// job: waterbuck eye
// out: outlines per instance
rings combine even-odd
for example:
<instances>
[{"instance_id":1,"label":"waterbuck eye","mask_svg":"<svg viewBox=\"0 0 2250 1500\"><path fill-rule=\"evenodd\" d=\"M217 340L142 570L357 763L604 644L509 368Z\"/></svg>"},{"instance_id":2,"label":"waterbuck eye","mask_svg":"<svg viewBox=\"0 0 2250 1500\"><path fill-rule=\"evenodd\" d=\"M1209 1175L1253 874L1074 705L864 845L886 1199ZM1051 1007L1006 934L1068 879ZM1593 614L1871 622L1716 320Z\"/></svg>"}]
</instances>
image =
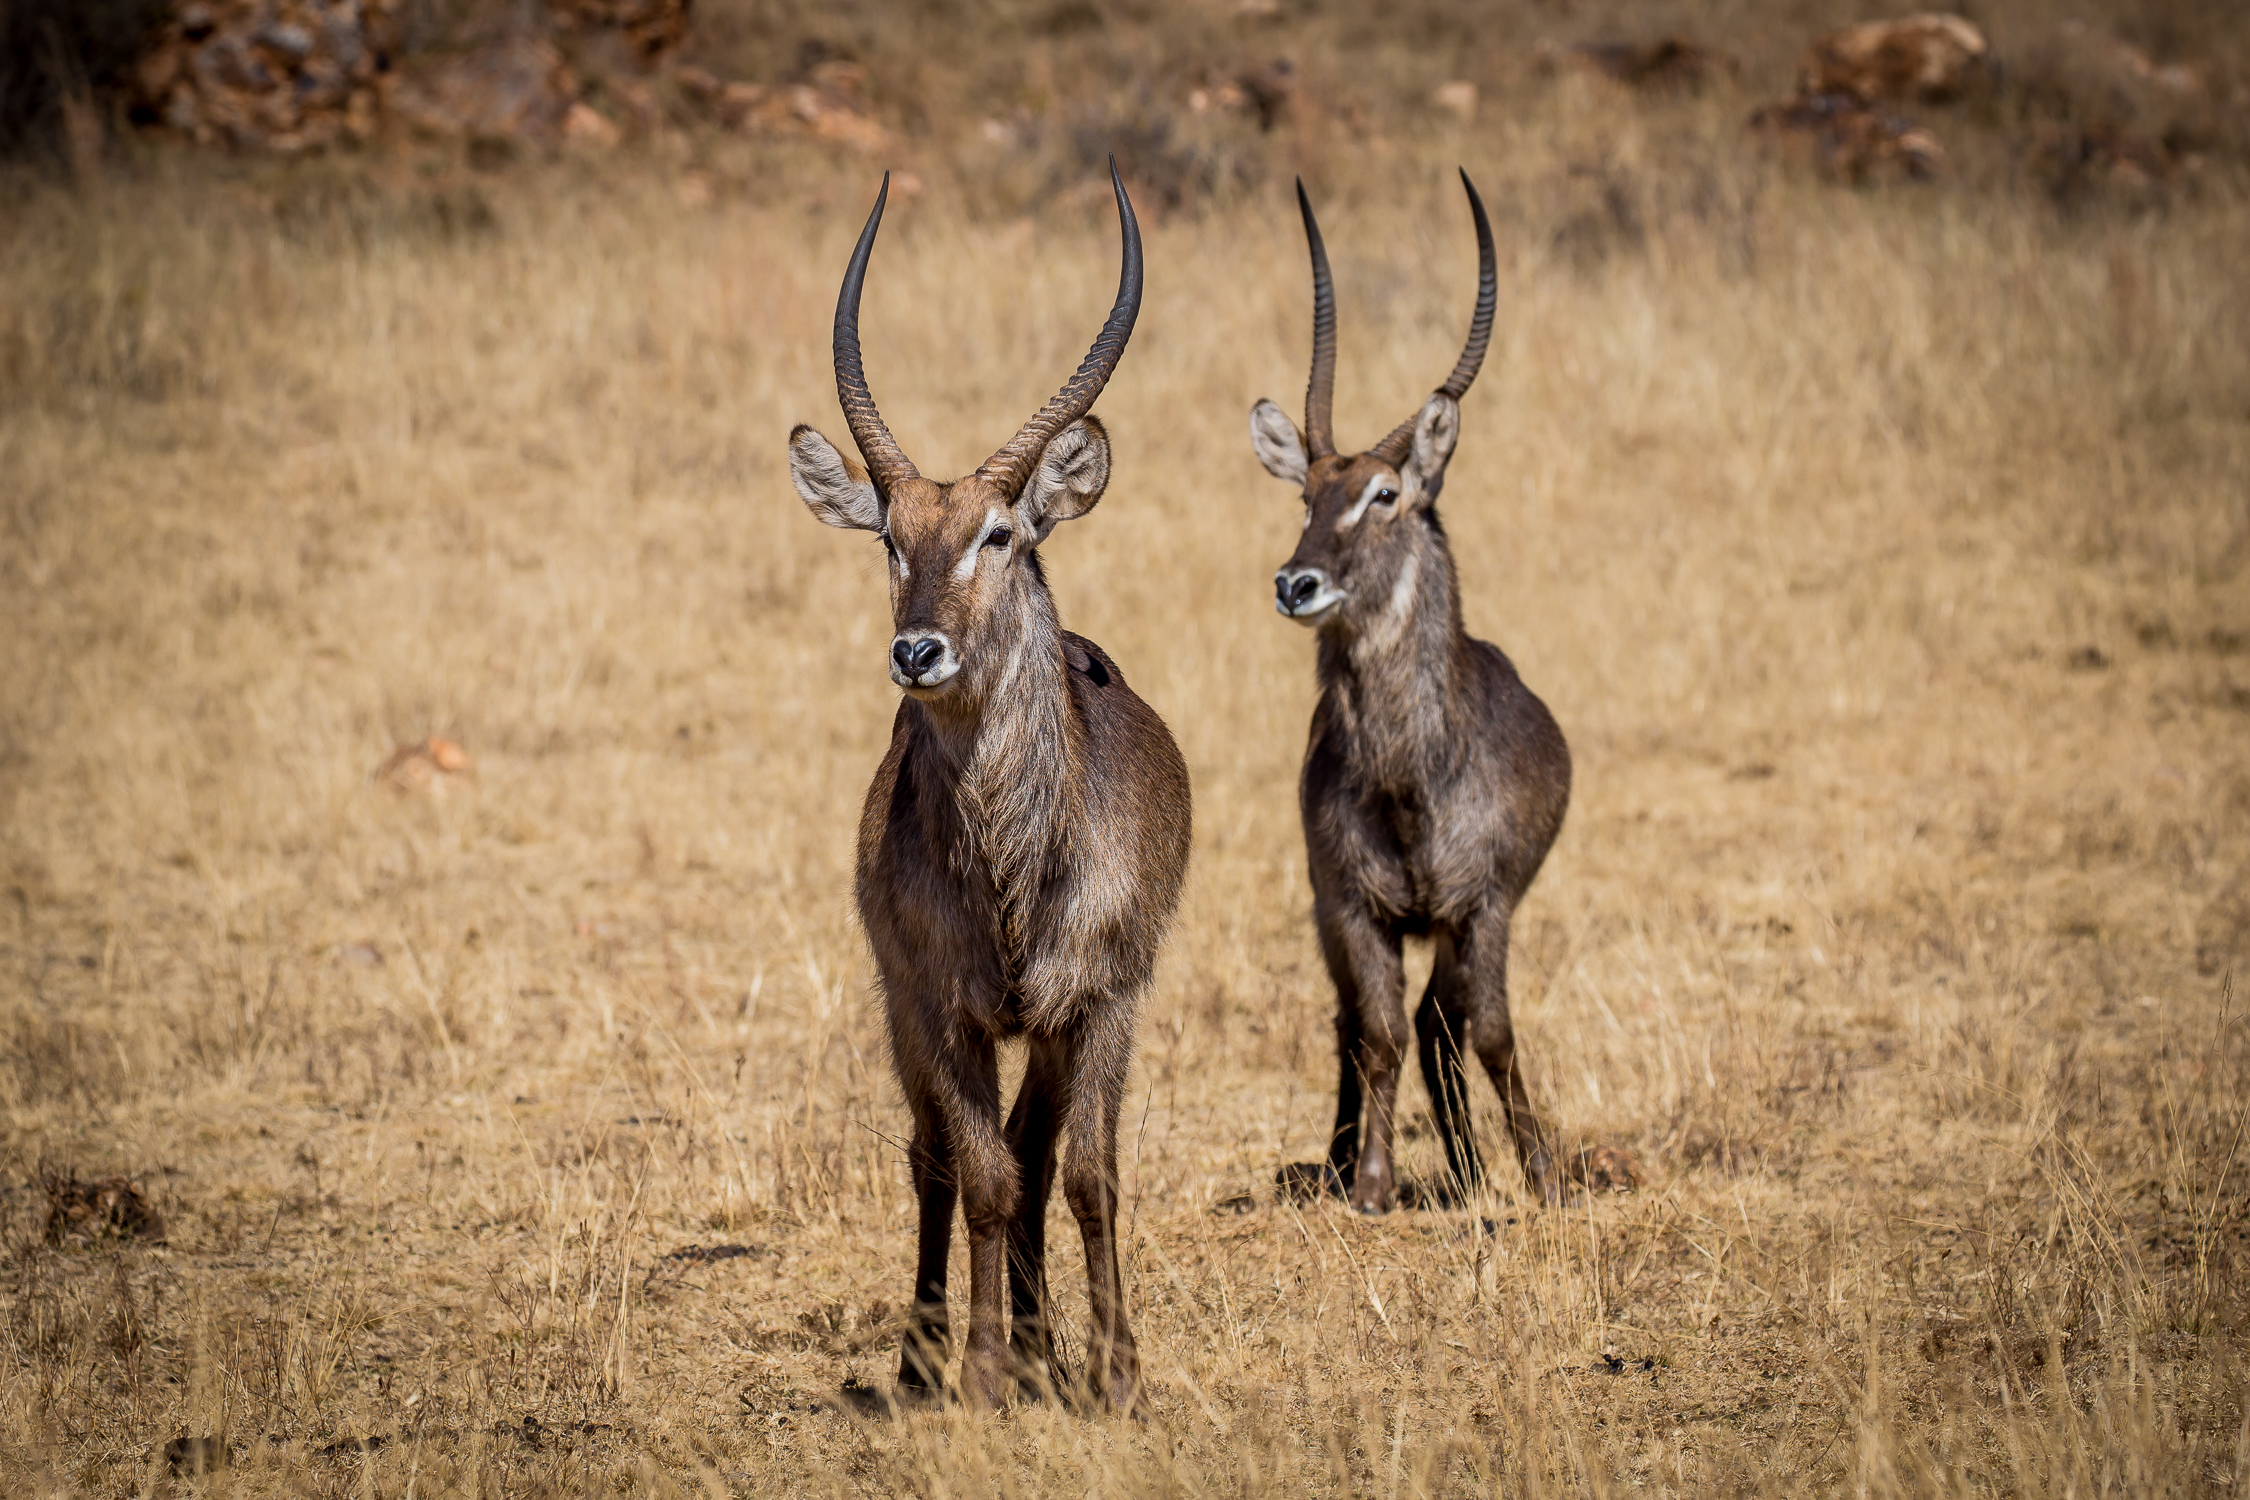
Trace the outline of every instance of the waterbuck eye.
<instances>
[{"instance_id":1,"label":"waterbuck eye","mask_svg":"<svg viewBox=\"0 0 2250 1500\"><path fill-rule=\"evenodd\" d=\"M879 537L888 556L894 559L898 556L894 541L888 533L879 533Z\"/></svg>"},{"instance_id":2,"label":"waterbuck eye","mask_svg":"<svg viewBox=\"0 0 2250 1500\"><path fill-rule=\"evenodd\" d=\"M1394 504L1398 497L1396 491L1387 487L1380 490L1374 498L1375 504L1386 505Z\"/></svg>"},{"instance_id":3,"label":"waterbuck eye","mask_svg":"<svg viewBox=\"0 0 2250 1500\"><path fill-rule=\"evenodd\" d=\"M1008 527L995 527L985 538L983 545L988 548L1006 548L1012 540L1012 532Z\"/></svg>"}]
</instances>

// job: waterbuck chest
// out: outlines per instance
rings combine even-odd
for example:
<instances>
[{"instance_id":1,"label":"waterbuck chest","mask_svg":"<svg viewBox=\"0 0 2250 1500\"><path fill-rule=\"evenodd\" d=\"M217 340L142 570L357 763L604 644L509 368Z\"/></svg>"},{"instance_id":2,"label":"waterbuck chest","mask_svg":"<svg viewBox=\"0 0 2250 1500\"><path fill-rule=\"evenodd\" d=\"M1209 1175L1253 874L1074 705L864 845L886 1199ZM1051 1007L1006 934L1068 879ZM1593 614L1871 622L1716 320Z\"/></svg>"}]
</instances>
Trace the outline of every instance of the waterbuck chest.
<instances>
[{"instance_id":1,"label":"waterbuck chest","mask_svg":"<svg viewBox=\"0 0 2250 1500\"><path fill-rule=\"evenodd\" d=\"M1042 941L1038 893L1050 873L1045 848L997 838L991 822L978 816L989 799L909 749L890 758L872 786L863 812L858 885L858 907L887 990L914 989L953 1013L957 1022L1004 1037L1024 1028L1026 969Z\"/></svg>"},{"instance_id":2,"label":"waterbuck chest","mask_svg":"<svg viewBox=\"0 0 2250 1500\"><path fill-rule=\"evenodd\" d=\"M1430 903L1431 873L1428 858L1428 822L1421 799L1412 790L1382 795L1378 798L1377 819L1390 836L1405 883L1409 912L1427 912Z\"/></svg>"},{"instance_id":3,"label":"waterbuck chest","mask_svg":"<svg viewBox=\"0 0 2250 1500\"><path fill-rule=\"evenodd\" d=\"M887 992L917 995L996 1035L1055 1032L1077 1023L1089 1005L1142 989L1177 896L1189 845L1189 796L1185 766L1159 718L1127 689L1114 665L1090 643L1064 633L1053 716L1039 733L985 734L968 754L930 734L917 705L903 705L891 749L863 808L858 881L860 910Z\"/></svg>"}]
</instances>

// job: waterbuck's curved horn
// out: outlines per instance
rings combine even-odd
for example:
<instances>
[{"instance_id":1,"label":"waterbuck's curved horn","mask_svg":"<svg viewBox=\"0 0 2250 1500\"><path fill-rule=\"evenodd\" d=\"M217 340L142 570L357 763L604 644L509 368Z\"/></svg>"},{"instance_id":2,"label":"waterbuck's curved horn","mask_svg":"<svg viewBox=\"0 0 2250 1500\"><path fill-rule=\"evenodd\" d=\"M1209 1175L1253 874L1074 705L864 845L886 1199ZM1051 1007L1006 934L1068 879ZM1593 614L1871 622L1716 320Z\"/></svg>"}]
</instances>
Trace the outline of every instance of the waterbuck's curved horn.
<instances>
[{"instance_id":1,"label":"waterbuck's curved horn","mask_svg":"<svg viewBox=\"0 0 2250 1500\"><path fill-rule=\"evenodd\" d=\"M859 238L840 291L833 328L833 361L839 400L849 428L876 488L887 499L895 485L918 477L918 471L890 434L869 391L862 365L858 329L862 284L887 199L888 177L887 171L876 201Z\"/></svg>"},{"instance_id":2,"label":"waterbuck's curved horn","mask_svg":"<svg viewBox=\"0 0 2250 1500\"><path fill-rule=\"evenodd\" d=\"M1468 390L1479 371L1489 345L1497 299L1496 251L1487 213L1472 182L1463 168L1460 174L1472 209L1479 247L1479 287L1471 328L1455 367L1438 391L1457 402ZM1411 445L1418 413L1393 430L1370 451L1393 465L1403 462Z\"/></svg>"},{"instance_id":3,"label":"waterbuck's curved horn","mask_svg":"<svg viewBox=\"0 0 2250 1500\"><path fill-rule=\"evenodd\" d=\"M1336 309L1331 273L1319 227L1300 177L1295 187L1310 251L1314 300L1313 345L1306 400L1306 440L1311 458L1330 456L1335 453L1332 426L1334 383L1336 363Z\"/></svg>"},{"instance_id":4,"label":"waterbuck's curved horn","mask_svg":"<svg viewBox=\"0 0 2250 1500\"><path fill-rule=\"evenodd\" d=\"M1458 362L1440 390L1455 401L1463 397L1476 377L1487 352L1495 314L1497 291L1496 254L1493 235L1484 205L1465 169L1459 171L1472 209L1479 249L1479 288L1470 330Z\"/></svg>"},{"instance_id":5,"label":"waterbuck's curved horn","mask_svg":"<svg viewBox=\"0 0 2250 1500\"><path fill-rule=\"evenodd\" d=\"M1110 166L1122 237L1122 266L1117 297L1108 318L1073 377L1002 447L981 465L976 473L1013 497L1019 493L1049 442L1057 433L1089 412L1117 365L1133 330L1142 297L1143 281L1142 245L1134 212L1112 156Z\"/></svg>"}]
</instances>

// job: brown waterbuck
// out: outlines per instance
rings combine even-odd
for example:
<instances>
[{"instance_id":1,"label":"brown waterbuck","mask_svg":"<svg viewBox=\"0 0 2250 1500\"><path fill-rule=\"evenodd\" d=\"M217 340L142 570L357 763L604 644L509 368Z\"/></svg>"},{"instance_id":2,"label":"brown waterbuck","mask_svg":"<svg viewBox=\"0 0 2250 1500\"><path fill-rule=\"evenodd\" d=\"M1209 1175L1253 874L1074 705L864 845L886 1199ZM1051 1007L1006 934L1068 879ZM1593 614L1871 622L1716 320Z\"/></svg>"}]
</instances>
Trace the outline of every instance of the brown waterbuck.
<instances>
[{"instance_id":1,"label":"brown waterbuck","mask_svg":"<svg viewBox=\"0 0 2250 1500\"><path fill-rule=\"evenodd\" d=\"M893 620L889 675L906 693L861 814L856 899L879 972L894 1065L914 1123L909 1165L919 1205L918 1266L898 1378L909 1395L938 1389L948 1352L947 1264L955 1202L966 1220L971 1308L961 1384L972 1405L999 1405L1012 1378L1029 1393L1070 1386L1049 1324L1044 1225L1062 1136L1062 1187L1083 1239L1089 1285L1088 1394L1125 1411L1140 1390L1137 1349L1126 1318L1116 1233L1116 1134L1141 997L1178 897L1190 846L1190 780L1170 733L1096 644L1061 628L1036 548L1058 524L1090 512L1109 481L1110 441L1089 411L1126 348L1142 295L1142 252L1134 212L1112 162L1124 265L1113 310L1076 374L1019 432L969 476L944 484L923 477L886 429L863 374L857 329L862 283L887 196L887 177L846 272L833 326L839 400L865 469L802 424L789 438L796 490L823 522L877 532L887 552ZM996 1048L1019 1036L1028 1046L1024 1082L1003 1122Z\"/></svg>"},{"instance_id":2,"label":"brown waterbuck","mask_svg":"<svg viewBox=\"0 0 2250 1500\"><path fill-rule=\"evenodd\" d=\"M1497 1088L1522 1169L1544 1199L1559 1196L1554 1150L1523 1085L1507 997L1510 921L1562 825L1571 785L1570 755L1557 723L1500 650L1465 633L1455 566L1436 507L1459 431L1459 401L1477 373L1489 342L1496 298L1495 250L1486 212L1464 171L1480 249L1479 293L1468 340L1453 372L1410 419L1362 454L1339 454L1331 434L1336 342L1334 292L1322 238L1301 181L1297 191L1313 267L1314 335L1304 434L1270 399L1251 411L1252 445L1269 473L1302 486L1305 522L1295 553L1274 578L1279 612L1317 630L1320 691L1299 788L1322 953L1337 990L1340 1075L1336 1121L1325 1165L1284 1170L1285 1185L1326 1185L1366 1212L1388 1211L1398 1198L1391 1140L1402 1059L1408 1044L1401 945L1407 935L1432 939L1433 971L1413 1024L1421 1067L1453 1177L1466 1188L1483 1174L1471 1126L1463 1051L1475 1054Z\"/></svg>"}]
</instances>

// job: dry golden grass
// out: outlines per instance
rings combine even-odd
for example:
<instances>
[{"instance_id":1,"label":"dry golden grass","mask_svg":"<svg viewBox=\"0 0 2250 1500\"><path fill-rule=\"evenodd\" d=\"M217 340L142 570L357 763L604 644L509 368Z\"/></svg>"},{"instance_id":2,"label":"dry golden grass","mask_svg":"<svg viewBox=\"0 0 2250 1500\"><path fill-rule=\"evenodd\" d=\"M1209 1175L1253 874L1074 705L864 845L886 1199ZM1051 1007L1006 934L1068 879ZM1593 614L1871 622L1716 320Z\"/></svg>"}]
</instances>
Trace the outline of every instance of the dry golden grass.
<instances>
[{"instance_id":1,"label":"dry golden grass","mask_svg":"<svg viewBox=\"0 0 2250 1500\"><path fill-rule=\"evenodd\" d=\"M1342 436L1364 442L1406 412L1452 359L1474 256L1449 164L1468 161L1503 226L1503 318L1447 492L1472 629L1503 644L1567 729L1579 766L1574 809L1521 921L1515 1003L1538 1097L1571 1138L1629 1143L1652 1170L1644 1192L1545 1212L1514 1197L1372 1220L1271 1202L1273 1168L1319 1150L1334 1074L1292 789L1312 694L1310 643L1266 602L1296 511L1247 451L1248 403L1301 391L1307 299L1299 230L1278 186L1151 225L1142 328L1101 408L1118 444L1110 497L1046 549L1065 621L1102 642L1176 731L1198 791L1192 882L1145 1021L1125 1158L1130 1288L1156 1409L1140 1426L1035 1409L872 1422L837 1408L846 1382L887 1383L912 1246L900 1131L847 888L853 820L893 712L878 550L809 519L786 481L783 434L802 418L840 434L826 352L835 280L873 182L863 166L700 145L715 204L679 208L676 162L641 156L474 179L407 166L153 164L69 191L16 187L0 258L0 1172L6 1173L0 1460L10 1493L1225 1495L1593 1492L2236 1493L2247 1475L2250 1039L2229 980L2250 955L2250 197L2217 173L2165 212L2074 214L2003 192L1834 193L1744 158L1730 105L1627 108L1563 86L1528 110L1319 160L1343 307ZM927 193L895 208L868 287L868 370L895 431L930 471L963 469L1008 433L1076 361L1113 285L1114 229L1079 199L1015 220L935 170ZM42 1244L41 1165L137 1175L168 1224L169 1243ZM476 772L406 796L369 778L396 744L435 734L466 747ZM1408 1173L1436 1171L1436 1143L1409 1127Z\"/></svg>"}]
</instances>

